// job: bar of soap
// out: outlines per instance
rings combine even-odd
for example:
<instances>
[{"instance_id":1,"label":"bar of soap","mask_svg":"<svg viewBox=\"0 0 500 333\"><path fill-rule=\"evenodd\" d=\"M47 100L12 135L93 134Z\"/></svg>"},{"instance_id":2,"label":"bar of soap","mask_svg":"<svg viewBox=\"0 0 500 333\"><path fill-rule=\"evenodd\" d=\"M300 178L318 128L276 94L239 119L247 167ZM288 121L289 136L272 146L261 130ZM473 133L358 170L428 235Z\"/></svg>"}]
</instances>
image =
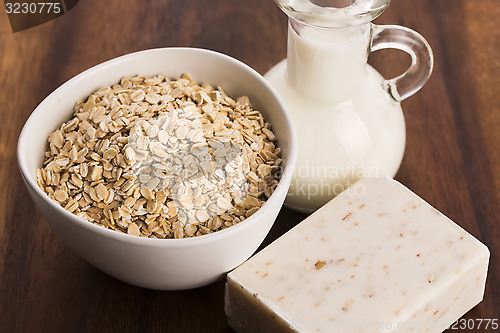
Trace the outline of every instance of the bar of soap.
<instances>
[{"instance_id":1,"label":"bar of soap","mask_svg":"<svg viewBox=\"0 0 500 333\"><path fill-rule=\"evenodd\" d=\"M367 178L359 181L274 242L227 275L225 308L230 326L239 332L441 332L483 299L490 252L487 247L401 184L389 178Z\"/></svg>"}]
</instances>

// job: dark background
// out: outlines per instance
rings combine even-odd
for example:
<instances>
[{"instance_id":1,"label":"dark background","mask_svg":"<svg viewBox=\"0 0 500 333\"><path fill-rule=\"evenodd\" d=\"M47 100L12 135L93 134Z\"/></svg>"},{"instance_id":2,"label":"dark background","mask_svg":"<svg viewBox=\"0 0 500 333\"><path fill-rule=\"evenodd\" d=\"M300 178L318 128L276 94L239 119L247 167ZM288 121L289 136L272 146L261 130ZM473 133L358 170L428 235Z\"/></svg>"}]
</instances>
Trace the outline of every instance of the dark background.
<instances>
[{"instance_id":1,"label":"dark background","mask_svg":"<svg viewBox=\"0 0 500 333\"><path fill-rule=\"evenodd\" d=\"M4 8L0 13L0 332L139 332L152 331L185 332L229 332L223 309L224 280L196 290L169 292L152 291L130 286L106 275L89 265L68 248L41 217L28 195L17 169L15 151L17 139L23 124L37 104L62 83L86 69L104 61L133 51L162 46L189 46L207 48L225 53L245 62L263 74L286 55L286 17L271 0L160 1L84 0L62 17L31 29L13 34ZM500 267L500 223L498 218L500 197L500 27L497 23L500 16L500 2L496 0L394 0L390 7L376 22L380 24L401 24L417 30L428 39L435 53L435 67L432 77L422 91L402 103L407 123L407 145L404 160L396 178L486 244L491 250L490 270L483 302L466 314L464 318L500 318ZM409 57L397 51L380 51L370 56L370 62L387 77L398 75L409 65ZM266 244L303 219L305 215L283 209L267 240ZM468 332L494 332L475 329Z\"/></svg>"}]
</instances>

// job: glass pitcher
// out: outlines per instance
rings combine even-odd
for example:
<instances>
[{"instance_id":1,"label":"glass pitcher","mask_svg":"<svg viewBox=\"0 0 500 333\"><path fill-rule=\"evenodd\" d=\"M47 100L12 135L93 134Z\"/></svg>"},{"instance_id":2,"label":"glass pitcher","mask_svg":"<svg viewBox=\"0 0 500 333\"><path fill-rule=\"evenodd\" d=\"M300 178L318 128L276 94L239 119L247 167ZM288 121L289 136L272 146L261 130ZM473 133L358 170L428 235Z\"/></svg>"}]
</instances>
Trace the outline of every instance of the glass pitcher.
<instances>
[{"instance_id":1,"label":"glass pitcher","mask_svg":"<svg viewBox=\"0 0 500 333\"><path fill-rule=\"evenodd\" d=\"M393 177L401 164L405 146L405 124L400 102L417 92L425 83L432 72L433 62L432 50L424 38L413 30L401 26L389 25L379 26L370 22L382 13L389 4L390 0L274 0L289 17L287 58L273 67L265 76L278 92L290 113L297 131L299 147L297 164L286 202L288 207L301 211L309 212L318 208L362 177L387 175ZM399 49L408 53L412 60L410 68L398 77L386 80L367 63L368 53L385 48Z\"/></svg>"}]
</instances>

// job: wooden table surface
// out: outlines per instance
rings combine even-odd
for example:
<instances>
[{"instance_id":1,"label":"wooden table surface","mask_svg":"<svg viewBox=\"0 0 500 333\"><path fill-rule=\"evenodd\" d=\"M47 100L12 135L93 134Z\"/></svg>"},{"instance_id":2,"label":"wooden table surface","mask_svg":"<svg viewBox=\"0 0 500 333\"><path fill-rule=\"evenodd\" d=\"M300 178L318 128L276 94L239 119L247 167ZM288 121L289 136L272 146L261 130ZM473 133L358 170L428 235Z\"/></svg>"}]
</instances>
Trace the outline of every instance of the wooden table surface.
<instances>
[{"instance_id":1,"label":"wooden table surface","mask_svg":"<svg viewBox=\"0 0 500 333\"><path fill-rule=\"evenodd\" d=\"M187 46L207 48L225 53L243 61L263 74L286 55L286 17L271 0L159 1L85 0L62 17L29 30L12 33L4 9L0 16L0 332L142 332L153 331L176 332L232 332L226 323L223 307L224 280L196 290L163 292L142 289L125 284L92 267L66 246L41 217L23 184L16 163L16 142L23 124L34 109L48 94L68 79L88 68L111 58L142 49L169 46ZM491 252L490 268L483 302L465 315L466 319L500 319L500 221L498 217L500 197L500 34L500 2L496 0L394 0L390 7L376 22L380 24L401 24L419 31L434 48L435 68L431 78L419 93L403 102L407 129L407 145L404 160L396 178L487 245ZM381 51L370 56L370 62L385 75L394 76L408 65L410 59L396 51ZM271 241L303 219L306 215L283 209L265 244ZM494 332L490 329L457 329L448 331Z\"/></svg>"}]
</instances>

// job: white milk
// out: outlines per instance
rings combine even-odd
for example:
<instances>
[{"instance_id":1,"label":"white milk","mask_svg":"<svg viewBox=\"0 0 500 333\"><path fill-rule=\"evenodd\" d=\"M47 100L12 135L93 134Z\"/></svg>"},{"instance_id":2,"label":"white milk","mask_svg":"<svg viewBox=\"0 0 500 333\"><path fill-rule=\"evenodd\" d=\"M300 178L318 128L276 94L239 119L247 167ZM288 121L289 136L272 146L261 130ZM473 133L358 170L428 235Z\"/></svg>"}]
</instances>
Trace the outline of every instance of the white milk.
<instances>
[{"instance_id":1,"label":"white milk","mask_svg":"<svg viewBox=\"0 0 500 333\"><path fill-rule=\"evenodd\" d=\"M290 85L306 97L330 104L335 104L351 99L357 91L364 78L364 73L369 51L370 33L369 25L358 27L339 29L322 29L308 26L294 20L290 20L288 36L288 78Z\"/></svg>"},{"instance_id":2,"label":"white milk","mask_svg":"<svg viewBox=\"0 0 500 333\"><path fill-rule=\"evenodd\" d=\"M295 172L286 202L286 206L303 211L311 211L317 209L361 177L380 175L394 176L398 169L403 156L405 143L405 127L403 114L399 103L395 102L383 88L383 79L378 72L366 64L370 30L329 30L306 27L298 33L290 26L288 59L278 64L267 73L266 77L280 94L291 115L297 131L298 141L298 158Z\"/></svg>"}]
</instances>

